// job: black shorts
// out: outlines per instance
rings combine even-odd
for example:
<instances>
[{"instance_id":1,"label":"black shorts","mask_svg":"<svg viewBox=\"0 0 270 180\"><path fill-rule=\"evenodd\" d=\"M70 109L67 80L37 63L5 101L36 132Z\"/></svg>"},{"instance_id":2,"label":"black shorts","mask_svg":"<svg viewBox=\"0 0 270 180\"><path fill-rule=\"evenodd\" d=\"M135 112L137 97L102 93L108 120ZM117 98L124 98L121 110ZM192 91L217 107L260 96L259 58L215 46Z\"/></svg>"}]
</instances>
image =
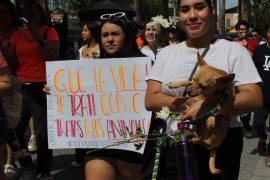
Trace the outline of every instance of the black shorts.
<instances>
[{"instance_id":1,"label":"black shorts","mask_svg":"<svg viewBox=\"0 0 270 180\"><path fill-rule=\"evenodd\" d=\"M91 157L96 157L111 158L116 160L120 160L126 162L126 163L135 164L139 164L143 163L143 155L135 152L129 151L120 150L116 149L105 149L94 151L92 151L97 149L89 149L87 153L87 159L85 160L89 160L93 158Z\"/></svg>"},{"instance_id":2,"label":"black shorts","mask_svg":"<svg viewBox=\"0 0 270 180\"><path fill-rule=\"evenodd\" d=\"M4 118L0 118L0 145L2 145L6 143L7 139L7 126L6 119Z\"/></svg>"}]
</instances>

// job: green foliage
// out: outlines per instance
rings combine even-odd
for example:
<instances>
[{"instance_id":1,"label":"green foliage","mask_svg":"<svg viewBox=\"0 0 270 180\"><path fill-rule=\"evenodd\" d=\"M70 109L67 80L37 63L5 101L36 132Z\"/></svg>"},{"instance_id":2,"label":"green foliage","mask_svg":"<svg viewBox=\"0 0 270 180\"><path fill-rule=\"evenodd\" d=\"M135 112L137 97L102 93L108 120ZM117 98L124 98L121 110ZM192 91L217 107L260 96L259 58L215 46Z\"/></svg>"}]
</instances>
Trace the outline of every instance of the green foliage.
<instances>
[{"instance_id":1,"label":"green foliage","mask_svg":"<svg viewBox=\"0 0 270 180\"><path fill-rule=\"evenodd\" d=\"M160 0L146 0L148 1L144 0L146 1L142 1L141 6L141 19L145 21L146 22L150 20L150 18L155 16L163 14L162 13L162 1Z\"/></svg>"},{"instance_id":2,"label":"green foliage","mask_svg":"<svg viewBox=\"0 0 270 180\"><path fill-rule=\"evenodd\" d=\"M264 36L268 27L270 22L270 1L268 0L251 0L251 15L250 19L251 25L255 28L259 29Z\"/></svg>"},{"instance_id":3,"label":"green foliage","mask_svg":"<svg viewBox=\"0 0 270 180\"><path fill-rule=\"evenodd\" d=\"M162 3L166 3L165 2L164 0L140 0L140 9L141 19L145 22L149 21L151 17L153 17L159 15L166 15L163 13L167 11ZM74 16L75 15L80 11L92 6L94 3L101 2L101 0L53 0L49 0L49 1L58 6L59 4L61 9L62 9L70 15ZM130 5L133 6L134 0L110 0L112 1L121 3L125 3Z\"/></svg>"}]
</instances>

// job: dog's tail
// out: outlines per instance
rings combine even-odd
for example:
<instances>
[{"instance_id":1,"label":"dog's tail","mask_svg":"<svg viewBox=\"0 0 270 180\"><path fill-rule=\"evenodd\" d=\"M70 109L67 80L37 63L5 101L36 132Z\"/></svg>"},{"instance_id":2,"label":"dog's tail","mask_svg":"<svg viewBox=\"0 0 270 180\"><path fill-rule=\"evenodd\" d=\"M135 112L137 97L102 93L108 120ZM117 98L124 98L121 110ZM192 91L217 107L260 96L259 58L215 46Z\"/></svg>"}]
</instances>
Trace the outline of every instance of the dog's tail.
<instances>
[{"instance_id":1,"label":"dog's tail","mask_svg":"<svg viewBox=\"0 0 270 180\"><path fill-rule=\"evenodd\" d=\"M221 173L221 170L216 168L215 164L216 156L216 151L217 150L213 149L211 150L210 150L209 165L210 172L213 174L217 174Z\"/></svg>"}]
</instances>

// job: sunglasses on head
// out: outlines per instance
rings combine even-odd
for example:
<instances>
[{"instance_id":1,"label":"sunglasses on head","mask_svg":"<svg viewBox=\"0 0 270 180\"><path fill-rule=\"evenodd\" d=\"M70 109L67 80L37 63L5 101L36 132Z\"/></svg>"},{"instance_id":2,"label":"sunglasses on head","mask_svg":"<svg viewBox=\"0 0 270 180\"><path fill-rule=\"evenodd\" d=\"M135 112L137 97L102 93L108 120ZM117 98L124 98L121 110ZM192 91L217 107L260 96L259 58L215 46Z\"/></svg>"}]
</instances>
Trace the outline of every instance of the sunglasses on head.
<instances>
[{"instance_id":1,"label":"sunglasses on head","mask_svg":"<svg viewBox=\"0 0 270 180\"><path fill-rule=\"evenodd\" d=\"M123 12L115 12L117 13L109 14L104 14L100 16L100 20L103 21L114 19L123 19L127 21L128 21L125 13Z\"/></svg>"}]
</instances>

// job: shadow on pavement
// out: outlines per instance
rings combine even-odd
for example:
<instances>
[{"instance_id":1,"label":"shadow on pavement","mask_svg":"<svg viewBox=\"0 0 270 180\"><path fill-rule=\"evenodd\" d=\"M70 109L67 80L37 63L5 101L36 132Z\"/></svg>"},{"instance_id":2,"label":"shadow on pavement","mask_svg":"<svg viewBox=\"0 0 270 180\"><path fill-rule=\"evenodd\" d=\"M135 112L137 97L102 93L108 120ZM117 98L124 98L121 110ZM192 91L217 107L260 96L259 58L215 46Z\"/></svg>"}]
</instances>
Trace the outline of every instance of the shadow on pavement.
<instances>
[{"instance_id":1,"label":"shadow on pavement","mask_svg":"<svg viewBox=\"0 0 270 180\"><path fill-rule=\"evenodd\" d=\"M84 178L84 170L83 166L78 168L71 167L70 164L74 159L74 155L60 155L58 156L54 156L53 159L53 167L51 172L54 177L54 180L75 180L73 179L79 180L83 180ZM20 180L35 180L36 178L36 161L33 161L33 164L24 169L24 173L23 174L20 178Z\"/></svg>"}]
</instances>

